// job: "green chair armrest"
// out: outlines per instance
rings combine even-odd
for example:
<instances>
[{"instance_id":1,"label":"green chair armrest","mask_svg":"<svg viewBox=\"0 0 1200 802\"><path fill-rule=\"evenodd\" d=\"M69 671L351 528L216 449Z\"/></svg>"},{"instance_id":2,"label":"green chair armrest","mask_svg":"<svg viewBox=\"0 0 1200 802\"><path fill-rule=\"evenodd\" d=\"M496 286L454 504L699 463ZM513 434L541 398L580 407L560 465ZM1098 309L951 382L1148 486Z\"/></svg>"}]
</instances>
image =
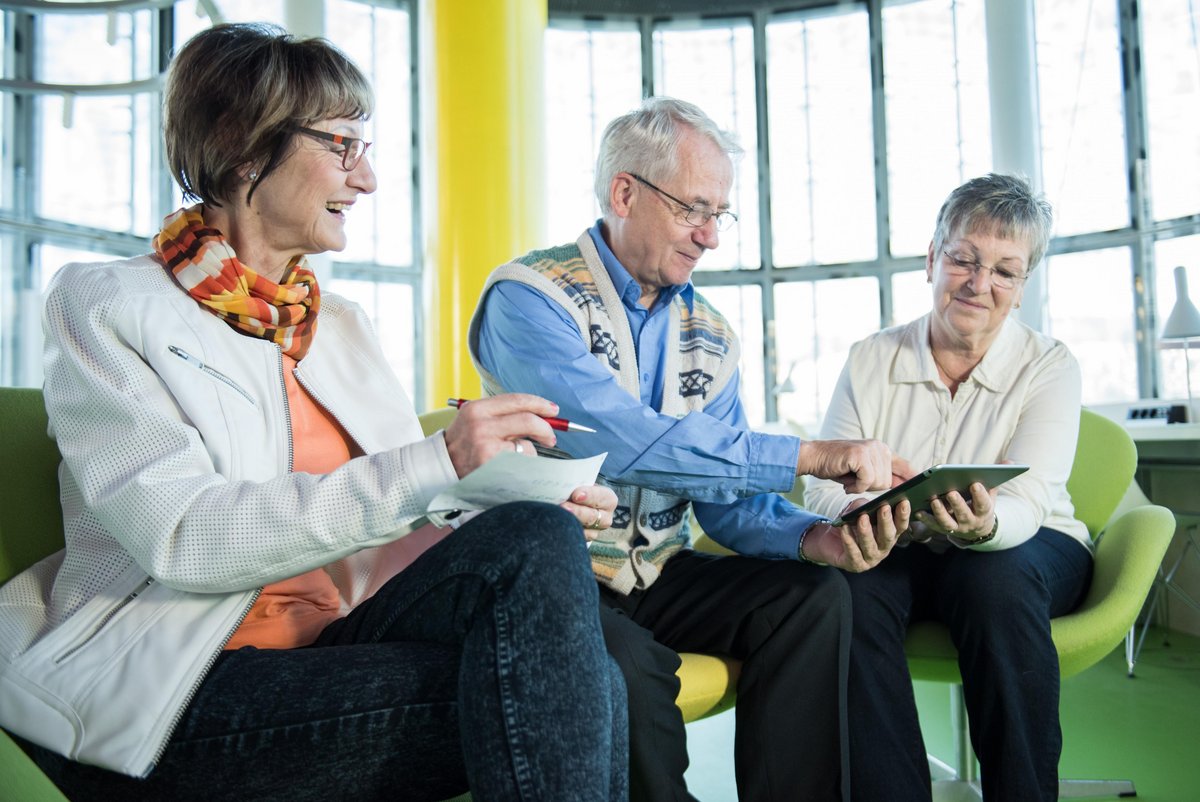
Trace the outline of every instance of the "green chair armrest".
<instances>
[{"instance_id":1,"label":"green chair armrest","mask_svg":"<svg viewBox=\"0 0 1200 802\"><path fill-rule=\"evenodd\" d=\"M1097 543L1094 574L1087 597L1082 605L1072 613L1052 620L1052 634L1059 652L1062 677L1068 677L1085 669L1106 655L1121 642L1140 612L1174 533L1176 524L1173 514L1165 507L1148 505L1127 511L1112 522Z\"/></svg>"},{"instance_id":2,"label":"green chair armrest","mask_svg":"<svg viewBox=\"0 0 1200 802\"><path fill-rule=\"evenodd\" d=\"M1080 672L1100 660L1121 642L1140 612L1175 530L1175 518L1167 508L1147 504L1128 511L1114 520L1097 544L1093 577L1086 600L1074 612L1051 620L1052 636L1059 654L1061 674L1064 678ZM917 680L960 683L956 652L946 628L939 623L923 621L910 625L905 645L911 676Z\"/></svg>"}]
</instances>

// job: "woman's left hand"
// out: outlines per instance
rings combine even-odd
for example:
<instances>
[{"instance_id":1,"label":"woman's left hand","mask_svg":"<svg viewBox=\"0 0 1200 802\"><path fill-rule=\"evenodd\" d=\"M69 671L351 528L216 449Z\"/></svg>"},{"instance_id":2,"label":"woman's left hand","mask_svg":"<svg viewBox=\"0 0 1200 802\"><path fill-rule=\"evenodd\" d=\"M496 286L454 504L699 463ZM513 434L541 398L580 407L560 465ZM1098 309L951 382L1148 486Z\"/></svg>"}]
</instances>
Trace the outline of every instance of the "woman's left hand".
<instances>
[{"instance_id":1,"label":"woman's left hand","mask_svg":"<svg viewBox=\"0 0 1200 802\"><path fill-rule=\"evenodd\" d=\"M617 497L610 488L598 485L580 487L573 491L569 499L559 505L575 516L583 528L585 539L589 541L594 540L599 533L612 525L613 513L617 503Z\"/></svg>"},{"instance_id":2,"label":"woman's left hand","mask_svg":"<svg viewBox=\"0 0 1200 802\"><path fill-rule=\"evenodd\" d=\"M933 532L968 542L986 537L993 530L995 500L999 488L989 490L977 482L970 486L970 503L955 490L931 501L931 512L921 512L916 515L917 520Z\"/></svg>"}]
</instances>

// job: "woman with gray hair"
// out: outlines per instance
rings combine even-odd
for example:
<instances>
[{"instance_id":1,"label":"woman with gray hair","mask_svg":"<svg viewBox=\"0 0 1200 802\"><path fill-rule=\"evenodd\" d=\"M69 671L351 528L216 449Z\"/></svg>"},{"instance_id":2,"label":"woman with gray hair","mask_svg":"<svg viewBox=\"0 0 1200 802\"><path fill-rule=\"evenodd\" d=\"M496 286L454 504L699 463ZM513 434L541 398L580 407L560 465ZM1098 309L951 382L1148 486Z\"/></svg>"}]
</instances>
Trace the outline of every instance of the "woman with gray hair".
<instances>
[{"instance_id":1,"label":"woman with gray hair","mask_svg":"<svg viewBox=\"0 0 1200 802\"><path fill-rule=\"evenodd\" d=\"M172 63L165 96L165 135L169 164L185 195L201 202L170 215L146 256L103 264L70 264L57 273L46 300L45 400L59 449L66 548L0 587L0 719L71 799L386 799L437 800L471 790L477 800L556 799L625 800L627 793L627 703L621 674L605 653L583 524L595 531L610 524L617 498L607 487L580 487L563 504L504 503L451 529L419 525L431 499L501 451L533 452L531 440L552 446L554 403L528 394L473 401L445 430L426 437L361 308L331 293L321 293L305 256L346 247L345 224L356 200L377 187L362 130L373 101L365 76L339 51L323 40L297 40L268 25L218 25L191 38Z\"/></svg>"},{"instance_id":2,"label":"woman with gray hair","mask_svg":"<svg viewBox=\"0 0 1200 802\"><path fill-rule=\"evenodd\" d=\"M822 438L880 438L913 464L1019 462L1031 469L991 491L973 484L967 497L953 492L934 502L932 513L918 513L903 546L870 571L847 576L853 599L853 635L849 686L851 782L854 800L928 800L931 793L930 776L904 650L905 631L912 620L934 619L948 624L958 652L973 745L980 762L985 799L1057 799L1057 768L1061 747L1058 661L1049 622L1080 603L1091 579L1091 542L1083 524L1075 520L1066 484L1074 457L1080 411L1080 370L1066 346L1010 318L1020 303L1026 279L1042 258L1050 236L1051 209L1021 178L992 174L966 182L944 201L927 255L926 276L933 289L933 310L914 322L878 333L853 346L822 425ZM867 496L847 494L838 482L813 480L805 492L809 508L832 517L852 512Z\"/></svg>"}]
</instances>

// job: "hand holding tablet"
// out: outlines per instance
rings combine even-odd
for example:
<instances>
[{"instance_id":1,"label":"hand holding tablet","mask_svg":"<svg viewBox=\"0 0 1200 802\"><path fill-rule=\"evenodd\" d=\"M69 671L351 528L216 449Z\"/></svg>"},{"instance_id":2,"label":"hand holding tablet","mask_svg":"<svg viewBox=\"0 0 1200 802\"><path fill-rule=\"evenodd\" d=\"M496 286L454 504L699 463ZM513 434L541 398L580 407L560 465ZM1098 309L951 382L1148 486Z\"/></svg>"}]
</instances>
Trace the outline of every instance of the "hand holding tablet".
<instances>
[{"instance_id":1,"label":"hand holding tablet","mask_svg":"<svg viewBox=\"0 0 1200 802\"><path fill-rule=\"evenodd\" d=\"M933 466L919 473L903 483L885 492L834 521L832 526L841 526L851 523L863 514L873 514L884 505L894 506L904 499L908 499L912 507L912 514L931 511L930 500L956 490L969 501L971 495L968 487L977 482L990 489L1028 470L1029 465L1001 464L943 464Z\"/></svg>"}]
</instances>

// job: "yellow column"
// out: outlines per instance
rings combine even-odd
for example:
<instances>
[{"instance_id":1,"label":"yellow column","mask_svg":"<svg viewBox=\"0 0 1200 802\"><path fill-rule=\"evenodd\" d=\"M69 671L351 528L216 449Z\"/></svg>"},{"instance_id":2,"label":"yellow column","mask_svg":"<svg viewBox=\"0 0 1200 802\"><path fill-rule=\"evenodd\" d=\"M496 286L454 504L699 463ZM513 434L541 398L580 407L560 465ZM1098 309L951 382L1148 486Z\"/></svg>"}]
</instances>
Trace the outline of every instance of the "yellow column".
<instances>
[{"instance_id":1,"label":"yellow column","mask_svg":"<svg viewBox=\"0 0 1200 802\"><path fill-rule=\"evenodd\" d=\"M424 332L429 409L443 406L448 397L477 397L481 387L467 350L467 327L487 275L498 265L541 244L543 224L542 41L547 18L547 0L427 0L420 6L426 57L422 72L427 151L421 185L426 201L424 219L425 250L430 287L427 320Z\"/></svg>"}]
</instances>

